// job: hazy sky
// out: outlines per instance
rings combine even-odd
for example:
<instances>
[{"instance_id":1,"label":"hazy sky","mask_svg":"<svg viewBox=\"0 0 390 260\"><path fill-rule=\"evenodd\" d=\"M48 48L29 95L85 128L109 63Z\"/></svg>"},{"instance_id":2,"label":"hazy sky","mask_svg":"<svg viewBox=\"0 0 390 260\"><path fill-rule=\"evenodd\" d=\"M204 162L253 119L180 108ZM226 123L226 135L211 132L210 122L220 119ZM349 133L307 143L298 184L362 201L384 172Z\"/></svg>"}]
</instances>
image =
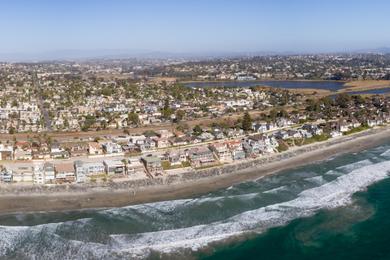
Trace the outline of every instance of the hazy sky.
<instances>
[{"instance_id":1,"label":"hazy sky","mask_svg":"<svg viewBox=\"0 0 390 260\"><path fill-rule=\"evenodd\" d=\"M180 52L233 51L321 51L350 50L390 46L390 0L384 0L226 0L46 0L0 0L0 53L21 52L43 52L59 50L75 50L117 49Z\"/></svg>"}]
</instances>

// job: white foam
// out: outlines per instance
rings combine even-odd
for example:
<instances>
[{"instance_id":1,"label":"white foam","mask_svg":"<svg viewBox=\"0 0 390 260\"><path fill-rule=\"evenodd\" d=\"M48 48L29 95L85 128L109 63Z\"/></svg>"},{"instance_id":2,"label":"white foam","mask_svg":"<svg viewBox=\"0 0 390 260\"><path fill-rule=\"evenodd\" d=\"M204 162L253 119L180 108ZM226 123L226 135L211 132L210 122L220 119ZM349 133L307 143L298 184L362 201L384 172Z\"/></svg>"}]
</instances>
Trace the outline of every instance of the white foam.
<instances>
[{"instance_id":1,"label":"white foam","mask_svg":"<svg viewBox=\"0 0 390 260\"><path fill-rule=\"evenodd\" d=\"M134 211L145 214L151 214L154 212L167 212L173 211L179 207L181 207L193 201L193 199L184 199L182 200L178 200L166 201L151 203L142 204L129 206L120 208L110 209L103 211L102 213L109 215L122 216L128 216L128 211L134 210Z\"/></svg>"},{"instance_id":2,"label":"white foam","mask_svg":"<svg viewBox=\"0 0 390 260\"><path fill-rule=\"evenodd\" d=\"M22 248L29 251L25 252L29 257L39 259L61 258L76 259L96 258L105 259L126 257L131 258L144 258L153 250L167 253L184 248L189 248L195 250L208 245L209 243L250 232L262 232L272 227L284 225L294 219L312 215L320 209L330 209L351 203L353 194L380 180L386 178L390 169L390 161L380 162L381 163L367 165L356 169L347 174L341 176L336 179L321 186L306 190L300 193L296 199L244 212L221 221L171 230L165 230L145 233L112 235L108 244L95 243L72 240L61 237L55 233L57 228L62 223L47 224L31 227L0 227L0 257L5 256L8 251L13 251ZM152 208L162 210L174 210L187 203L197 203L201 200L207 200L208 198L181 200L153 203L128 207L129 208L143 211ZM43 240L51 248L40 249L38 244L21 246L26 238L32 243ZM119 214L120 210L109 210L110 214ZM258 194L254 193L248 195L253 196Z\"/></svg>"},{"instance_id":3,"label":"white foam","mask_svg":"<svg viewBox=\"0 0 390 260\"><path fill-rule=\"evenodd\" d=\"M305 178L304 180L315 184L318 185L322 185L326 183L327 181L321 176L316 176L309 178Z\"/></svg>"},{"instance_id":4,"label":"white foam","mask_svg":"<svg viewBox=\"0 0 390 260\"><path fill-rule=\"evenodd\" d=\"M387 150L379 155L382 157L386 157L386 158L390 157L390 149L388 150Z\"/></svg>"},{"instance_id":5,"label":"white foam","mask_svg":"<svg viewBox=\"0 0 390 260\"><path fill-rule=\"evenodd\" d=\"M191 248L194 250L207 245L208 243L251 231L261 232L271 227L283 225L294 219L311 215L321 209L331 209L351 203L351 196L356 192L361 190L374 183L387 177L390 169L390 162L383 162L373 165L369 165L355 170L348 174L339 177L334 181L327 183L322 186L306 190L300 193L296 199L286 202L276 204L245 212L232 217L226 220L208 224L172 230L168 230L132 235L111 235L113 247L121 251L144 252L152 249L164 252L170 252L179 248Z\"/></svg>"},{"instance_id":6,"label":"white foam","mask_svg":"<svg viewBox=\"0 0 390 260\"><path fill-rule=\"evenodd\" d=\"M326 172L325 175L338 176L344 175L343 174L343 173L339 171L331 170L330 170Z\"/></svg>"},{"instance_id":7,"label":"white foam","mask_svg":"<svg viewBox=\"0 0 390 260\"><path fill-rule=\"evenodd\" d=\"M233 195L210 197L204 197L192 199L187 199L167 201L135 205L119 208L105 210L103 213L108 215L121 216L128 217L128 211L134 210L139 213L148 215L149 216L154 215L158 215L162 213L172 212L182 207L187 207L201 204L211 202L215 202L230 199L248 200L259 196L258 192L250 193Z\"/></svg>"},{"instance_id":8,"label":"white foam","mask_svg":"<svg viewBox=\"0 0 390 260\"><path fill-rule=\"evenodd\" d=\"M347 173L365 166L371 165L374 163L368 159L365 160L359 161L357 162L342 166L335 168L338 170L340 170Z\"/></svg>"},{"instance_id":9,"label":"white foam","mask_svg":"<svg viewBox=\"0 0 390 260\"><path fill-rule=\"evenodd\" d=\"M287 187L285 186L281 186L279 187L265 191L262 193L269 194L275 194L279 192L279 191L283 191L286 190Z\"/></svg>"}]
</instances>

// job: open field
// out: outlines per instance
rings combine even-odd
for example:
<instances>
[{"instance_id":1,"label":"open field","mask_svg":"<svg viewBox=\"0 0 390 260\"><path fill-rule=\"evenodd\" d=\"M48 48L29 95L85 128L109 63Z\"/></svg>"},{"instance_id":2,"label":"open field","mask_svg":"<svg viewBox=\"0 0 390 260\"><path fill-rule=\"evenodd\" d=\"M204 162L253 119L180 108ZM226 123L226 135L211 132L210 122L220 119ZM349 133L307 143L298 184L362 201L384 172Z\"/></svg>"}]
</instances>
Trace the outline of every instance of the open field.
<instances>
[{"instance_id":1,"label":"open field","mask_svg":"<svg viewBox=\"0 0 390 260\"><path fill-rule=\"evenodd\" d=\"M338 92L361 91L376 89L389 88L390 86L390 81L386 80L363 80L361 81L352 81L345 84L343 89Z\"/></svg>"}]
</instances>

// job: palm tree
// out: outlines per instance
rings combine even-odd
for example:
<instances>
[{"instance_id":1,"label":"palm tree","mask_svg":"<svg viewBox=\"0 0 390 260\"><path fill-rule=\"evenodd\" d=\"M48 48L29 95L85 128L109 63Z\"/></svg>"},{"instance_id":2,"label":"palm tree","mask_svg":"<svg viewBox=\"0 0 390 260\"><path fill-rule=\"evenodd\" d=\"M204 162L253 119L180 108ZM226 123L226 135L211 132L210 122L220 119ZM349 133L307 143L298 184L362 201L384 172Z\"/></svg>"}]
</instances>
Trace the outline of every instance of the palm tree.
<instances>
[{"instance_id":1,"label":"palm tree","mask_svg":"<svg viewBox=\"0 0 390 260\"><path fill-rule=\"evenodd\" d=\"M125 171L125 175L128 175L128 166L127 168L128 164L128 160L126 159L122 159L122 163L124 164Z\"/></svg>"}]
</instances>

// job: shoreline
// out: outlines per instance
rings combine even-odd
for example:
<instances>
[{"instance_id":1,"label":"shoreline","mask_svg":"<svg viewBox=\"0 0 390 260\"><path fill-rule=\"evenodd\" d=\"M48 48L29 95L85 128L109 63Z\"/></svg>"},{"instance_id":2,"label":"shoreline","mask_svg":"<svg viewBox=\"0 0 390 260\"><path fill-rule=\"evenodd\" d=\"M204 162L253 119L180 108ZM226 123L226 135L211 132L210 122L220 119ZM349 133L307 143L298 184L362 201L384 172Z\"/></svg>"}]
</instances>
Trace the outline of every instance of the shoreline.
<instances>
[{"instance_id":1,"label":"shoreline","mask_svg":"<svg viewBox=\"0 0 390 260\"><path fill-rule=\"evenodd\" d=\"M5 215L14 213L52 211L65 211L120 207L137 204L175 199L184 199L210 192L236 184L262 178L289 169L322 161L342 154L361 151L381 144L390 139L390 127L381 127L383 128L372 129L352 135L329 140L300 147L293 148L286 152L229 165L186 173L181 176L168 176L171 178L162 178L150 183L148 181L139 183L117 184L119 188L113 188L104 186L100 187L76 186L65 186L57 187L53 190L30 186L31 190L18 191L16 186L10 187L9 191L2 186L0 196L0 214Z\"/></svg>"}]
</instances>

